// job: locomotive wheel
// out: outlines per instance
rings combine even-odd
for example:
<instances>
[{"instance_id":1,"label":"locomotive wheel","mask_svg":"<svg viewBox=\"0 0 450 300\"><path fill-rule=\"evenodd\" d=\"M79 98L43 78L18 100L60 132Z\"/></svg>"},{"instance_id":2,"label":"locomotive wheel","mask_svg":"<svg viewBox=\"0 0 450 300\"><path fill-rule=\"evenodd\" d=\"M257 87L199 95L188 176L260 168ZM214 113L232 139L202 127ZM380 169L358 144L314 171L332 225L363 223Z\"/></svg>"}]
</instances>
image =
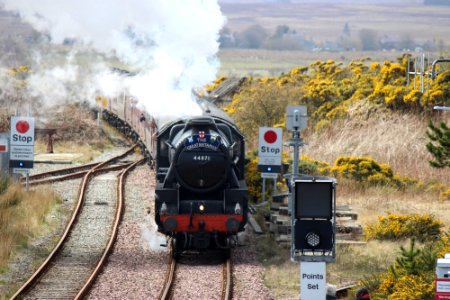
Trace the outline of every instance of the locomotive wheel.
<instances>
[{"instance_id":1,"label":"locomotive wheel","mask_svg":"<svg viewBox=\"0 0 450 300\"><path fill-rule=\"evenodd\" d=\"M174 236L171 240L172 246L172 256L174 259L178 259L180 255L181 252L180 251L177 240Z\"/></svg>"},{"instance_id":2,"label":"locomotive wheel","mask_svg":"<svg viewBox=\"0 0 450 300\"><path fill-rule=\"evenodd\" d=\"M224 259L230 259L231 255L231 249L229 248L225 249L223 249L223 253Z\"/></svg>"}]
</instances>

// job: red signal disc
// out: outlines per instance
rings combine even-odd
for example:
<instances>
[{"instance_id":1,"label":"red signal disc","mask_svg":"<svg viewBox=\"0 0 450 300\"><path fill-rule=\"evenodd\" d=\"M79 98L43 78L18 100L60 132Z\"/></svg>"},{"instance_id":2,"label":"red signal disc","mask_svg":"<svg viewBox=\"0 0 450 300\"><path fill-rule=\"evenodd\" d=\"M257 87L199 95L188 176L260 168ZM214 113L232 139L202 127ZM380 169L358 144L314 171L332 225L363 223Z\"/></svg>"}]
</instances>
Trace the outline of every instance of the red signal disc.
<instances>
[{"instance_id":1,"label":"red signal disc","mask_svg":"<svg viewBox=\"0 0 450 300\"><path fill-rule=\"evenodd\" d=\"M16 129L19 133L23 134L27 132L28 131L30 127L28 122L23 120L16 122Z\"/></svg>"},{"instance_id":2,"label":"red signal disc","mask_svg":"<svg viewBox=\"0 0 450 300\"><path fill-rule=\"evenodd\" d=\"M267 130L269 131L266 131L264 135L264 139L266 142L270 144L274 143L277 139L277 134L276 132L272 130Z\"/></svg>"}]
</instances>

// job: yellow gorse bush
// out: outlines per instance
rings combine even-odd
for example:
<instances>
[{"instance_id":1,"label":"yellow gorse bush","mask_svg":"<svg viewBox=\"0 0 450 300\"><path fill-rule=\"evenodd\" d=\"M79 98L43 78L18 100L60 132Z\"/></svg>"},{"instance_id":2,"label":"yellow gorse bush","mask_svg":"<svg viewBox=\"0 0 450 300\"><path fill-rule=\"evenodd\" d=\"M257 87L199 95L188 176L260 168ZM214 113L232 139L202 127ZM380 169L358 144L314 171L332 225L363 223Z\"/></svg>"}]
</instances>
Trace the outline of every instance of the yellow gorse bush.
<instances>
[{"instance_id":1,"label":"yellow gorse bush","mask_svg":"<svg viewBox=\"0 0 450 300\"><path fill-rule=\"evenodd\" d=\"M331 171L337 175L341 175L347 178L352 179L363 182L367 182L376 184L379 183L386 184L393 180L393 174L392 170L389 165L384 164L380 164L373 159L369 157L339 157L336 161L333 167L331 167Z\"/></svg>"},{"instance_id":2,"label":"yellow gorse bush","mask_svg":"<svg viewBox=\"0 0 450 300\"><path fill-rule=\"evenodd\" d=\"M227 77L222 76L220 77L219 77L210 84L205 87L207 88L205 88L207 92L210 92L219 86L221 83L227 79Z\"/></svg>"},{"instance_id":3,"label":"yellow gorse bush","mask_svg":"<svg viewBox=\"0 0 450 300\"><path fill-rule=\"evenodd\" d=\"M388 108L406 110L417 112L432 110L434 105L450 105L450 71L441 72L434 81L425 77L425 83L428 88L426 92L422 93L413 85L413 81L407 86L406 74L407 66L407 60L405 56L398 59L398 62L367 62L368 58L351 61L347 66L332 60L324 61L317 61L307 66L297 67L286 73L278 76L258 78L247 78L246 82L240 89L226 109L246 136L255 136L255 128L283 123L286 105L307 105L310 119L317 130L323 129L331 124L334 119L346 117L351 103L368 99L379 105L383 105ZM206 89L212 89L225 79L221 77Z\"/></svg>"},{"instance_id":4,"label":"yellow gorse bush","mask_svg":"<svg viewBox=\"0 0 450 300\"><path fill-rule=\"evenodd\" d=\"M441 228L444 226L440 221L435 219L432 215L426 214L409 214L403 215L390 213L386 216L378 216L378 223L367 225L364 231L364 233L366 240L376 239L383 240L395 240L413 237L415 237L420 241L434 240L439 236Z\"/></svg>"}]
</instances>

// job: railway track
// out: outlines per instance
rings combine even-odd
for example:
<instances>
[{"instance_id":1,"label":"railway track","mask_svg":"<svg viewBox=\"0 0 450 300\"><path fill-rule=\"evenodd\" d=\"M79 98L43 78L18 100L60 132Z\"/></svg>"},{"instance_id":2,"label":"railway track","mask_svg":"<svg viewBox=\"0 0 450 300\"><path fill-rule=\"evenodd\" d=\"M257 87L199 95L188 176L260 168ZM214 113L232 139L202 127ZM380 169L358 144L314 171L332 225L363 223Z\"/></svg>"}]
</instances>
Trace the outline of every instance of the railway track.
<instances>
[{"instance_id":1,"label":"railway track","mask_svg":"<svg viewBox=\"0 0 450 300\"><path fill-rule=\"evenodd\" d=\"M93 283L113 246L122 214L124 197L123 192L124 180L127 173L144 159L132 163L120 164L122 171L117 173L117 180L111 176L111 169L106 166L130 154L133 150L134 146L122 154L100 163L91 166L84 176L80 188L77 203L70 220L62 236L56 246L44 262L22 287L13 295L11 299L79 299L84 296Z\"/></svg>"},{"instance_id":2,"label":"railway track","mask_svg":"<svg viewBox=\"0 0 450 300\"><path fill-rule=\"evenodd\" d=\"M119 162L118 160L122 159L128 155L133 152L137 145L133 145L133 146L123 153L117 156L102 162L92 163L86 164L79 166L54 170L37 174L32 175L28 177L28 184L32 185L45 184L74 179L84 177L91 169L96 168L96 172L109 172L118 170L122 169L127 162ZM20 182L25 183L26 178L22 177Z\"/></svg>"},{"instance_id":3,"label":"railway track","mask_svg":"<svg viewBox=\"0 0 450 300\"><path fill-rule=\"evenodd\" d=\"M169 254L168 269L164 283L163 287L159 296L159 300L168 300L174 298L174 293L176 288L178 289L176 281L177 281L177 272L181 272L178 267L177 259L172 256L173 250L172 243L170 243ZM232 269L231 254L223 261L222 274L222 285L220 298L216 297L213 298L224 300L231 300L232 298L233 283L232 276ZM210 277L211 272L205 271L203 275L207 277L206 283ZM185 283L185 286L179 288L182 289L188 287ZM191 276L190 280L194 281L195 279ZM180 294L186 294L183 290ZM200 297L205 297L202 295L196 295Z\"/></svg>"}]
</instances>

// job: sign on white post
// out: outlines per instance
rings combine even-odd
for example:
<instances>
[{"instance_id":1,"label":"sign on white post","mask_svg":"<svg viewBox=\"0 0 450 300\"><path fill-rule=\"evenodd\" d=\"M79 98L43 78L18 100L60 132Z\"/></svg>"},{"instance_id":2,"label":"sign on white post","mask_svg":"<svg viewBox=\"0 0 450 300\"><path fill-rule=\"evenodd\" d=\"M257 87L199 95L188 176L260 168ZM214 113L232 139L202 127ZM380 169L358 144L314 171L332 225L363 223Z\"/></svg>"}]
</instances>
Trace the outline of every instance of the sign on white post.
<instances>
[{"instance_id":1,"label":"sign on white post","mask_svg":"<svg viewBox=\"0 0 450 300\"><path fill-rule=\"evenodd\" d=\"M5 153L9 151L8 146L8 140L3 138L0 138L0 153Z\"/></svg>"},{"instance_id":2,"label":"sign on white post","mask_svg":"<svg viewBox=\"0 0 450 300\"><path fill-rule=\"evenodd\" d=\"M264 173L281 173L282 151L282 128L278 128L260 127L259 130L258 157L258 171Z\"/></svg>"},{"instance_id":3,"label":"sign on white post","mask_svg":"<svg viewBox=\"0 0 450 300\"><path fill-rule=\"evenodd\" d=\"M326 262L300 262L300 275L301 295L301 299L310 300L322 300L326 298Z\"/></svg>"},{"instance_id":4,"label":"sign on white post","mask_svg":"<svg viewBox=\"0 0 450 300\"><path fill-rule=\"evenodd\" d=\"M10 142L10 168L13 168L13 170L20 169L28 169L33 168L34 156L34 145L35 137L34 133L35 129L35 123L34 118L30 117L13 116L11 119Z\"/></svg>"},{"instance_id":5,"label":"sign on white post","mask_svg":"<svg viewBox=\"0 0 450 300\"><path fill-rule=\"evenodd\" d=\"M272 179L277 179L278 177L278 173L261 173L261 178Z\"/></svg>"},{"instance_id":6,"label":"sign on white post","mask_svg":"<svg viewBox=\"0 0 450 300\"><path fill-rule=\"evenodd\" d=\"M22 175L30 174L31 170L32 169L22 168L13 168L13 173L18 174L24 174Z\"/></svg>"}]
</instances>

